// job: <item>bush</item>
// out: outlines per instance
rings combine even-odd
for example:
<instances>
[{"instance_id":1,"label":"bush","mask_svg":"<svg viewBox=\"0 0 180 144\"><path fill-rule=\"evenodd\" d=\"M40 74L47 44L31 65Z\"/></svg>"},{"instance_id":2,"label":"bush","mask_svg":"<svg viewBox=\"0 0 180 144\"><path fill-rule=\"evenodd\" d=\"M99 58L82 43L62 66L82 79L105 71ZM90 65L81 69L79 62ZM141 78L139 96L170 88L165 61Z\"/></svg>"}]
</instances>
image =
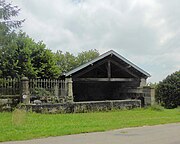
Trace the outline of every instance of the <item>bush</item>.
<instances>
[{"instance_id":1,"label":"bush","mask_svg":"<svg viewBox=\"0 0 180 144\"><path fill-rule=\"evenodd\" d=\"M179 106L180 106L180 70L166 77L163 81L158 84L156 91L156 101L166 108L175 108Z\"/></svg>"},{"instance_id":2,"label":"bush","mask_svg":"<svg viewBox=\"0 0 180 144\"><path fill-rule=\"evenodd\" d=\"M154 111L163 111L164 109L165 108L160 105L156 104L153 104L155 105L151 105L151 106L147 108Z\"/></svg>"}]
</instances>

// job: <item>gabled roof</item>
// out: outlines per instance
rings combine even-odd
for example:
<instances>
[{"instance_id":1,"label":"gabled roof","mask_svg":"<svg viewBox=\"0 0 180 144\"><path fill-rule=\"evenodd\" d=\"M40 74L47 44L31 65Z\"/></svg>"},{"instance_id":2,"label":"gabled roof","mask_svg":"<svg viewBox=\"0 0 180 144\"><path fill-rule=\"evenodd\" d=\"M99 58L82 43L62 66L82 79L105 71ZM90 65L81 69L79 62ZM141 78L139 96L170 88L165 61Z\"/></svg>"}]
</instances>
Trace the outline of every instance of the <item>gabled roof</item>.
<instances>
[{"instance_id":1,"label":"gabled roof","mask_svg":"<svg viewBox=\"0 0 180 144\"><path fill-rule=\"evenodd\" d=\"M112 50L111 50L107 52L94 59L89 62L82 65L70 71L65 74L66 78L68 76L70 76L82 69L83 69L88 66L91 65L96 62L110 55L113 55L120 59L129 65L134 68L138 71L145 75L145 76L150 77L151 75L134 64L125 58L114 51Z\"/></svg>"}]
</instances>

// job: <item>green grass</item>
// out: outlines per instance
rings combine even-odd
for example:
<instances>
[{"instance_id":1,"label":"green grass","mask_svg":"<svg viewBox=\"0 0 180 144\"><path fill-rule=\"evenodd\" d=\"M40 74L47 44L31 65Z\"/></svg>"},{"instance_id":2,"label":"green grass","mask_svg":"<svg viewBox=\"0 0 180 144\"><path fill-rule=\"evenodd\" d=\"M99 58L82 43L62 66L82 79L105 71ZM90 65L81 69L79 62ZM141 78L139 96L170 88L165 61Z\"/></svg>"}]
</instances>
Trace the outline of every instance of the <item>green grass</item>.
<instances>
[{"instance_id":1,"label":"green grass","mask_svg":"<svg viewBox=\"0 0 180 144\"><path fill-rule=\"evenodd\" d=\"M133 110L124 110L105 112L88 113L78 114L47 114L27 113L23 111L16 110L15 112L11 113L0 113L0 142L4 141L21 140L37 138L43 137L64 135L82 133L88 132L103 131L121 128L132 127L142 126L147 125L155 125L160 124L180 122L180 113L179 109L167 110L158 111L150 109L135 109Z\"/></svg>"}]
</instances>

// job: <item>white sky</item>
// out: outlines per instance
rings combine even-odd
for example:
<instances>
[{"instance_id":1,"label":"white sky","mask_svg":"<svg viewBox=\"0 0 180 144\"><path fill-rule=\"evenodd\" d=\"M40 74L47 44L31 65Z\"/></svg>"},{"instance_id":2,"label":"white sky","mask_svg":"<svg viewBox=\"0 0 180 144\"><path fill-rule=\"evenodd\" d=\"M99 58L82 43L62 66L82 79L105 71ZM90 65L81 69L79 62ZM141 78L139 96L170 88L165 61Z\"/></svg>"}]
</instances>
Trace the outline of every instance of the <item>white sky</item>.
<instances>
[{"instance_id":1,"label":"white sky","mask_svg":"<svg viewBox=\"0 0 180 144\"><path fill-rule=\"evenodd\" d=\"M49 49L56 50L68 51L74 54L91 49L97 49L102 54L108 50L112 49L149 73L153 76L149 80L149 82L157 82L165 78L167 75L180 69L180 0L13 0L12 3L19 6L21 9L20 18L26 19L22 29L31 37L37 41L43 40Z\"/></svg>"}]
</instances>

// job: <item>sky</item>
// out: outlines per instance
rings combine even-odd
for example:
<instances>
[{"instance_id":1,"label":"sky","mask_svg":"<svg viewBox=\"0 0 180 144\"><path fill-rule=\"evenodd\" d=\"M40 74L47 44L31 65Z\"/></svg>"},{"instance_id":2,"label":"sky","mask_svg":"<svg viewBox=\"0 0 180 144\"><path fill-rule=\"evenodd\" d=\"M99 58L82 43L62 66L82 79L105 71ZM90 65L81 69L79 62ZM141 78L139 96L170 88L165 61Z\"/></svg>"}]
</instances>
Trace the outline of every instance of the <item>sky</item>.
<instances>
[{"instance_id":1,"label":"sky","mask_svg":"<svg viewBox=\"0 0 180 144\"><path fill-rule=\"evenodd\" d=\"M20 7L21 9L18 19L26 19L22 28L26 33L36 41L43 41L47 46L47 47L53 51L60 50L64 52L68 51L76 55L81 52L92 49L97 49L101 54L112 49L152 75L147 82L158 82L164 79L168 75L180 69L180 0L12 0L11 3Z\"/></svg>"}]
</instances>

